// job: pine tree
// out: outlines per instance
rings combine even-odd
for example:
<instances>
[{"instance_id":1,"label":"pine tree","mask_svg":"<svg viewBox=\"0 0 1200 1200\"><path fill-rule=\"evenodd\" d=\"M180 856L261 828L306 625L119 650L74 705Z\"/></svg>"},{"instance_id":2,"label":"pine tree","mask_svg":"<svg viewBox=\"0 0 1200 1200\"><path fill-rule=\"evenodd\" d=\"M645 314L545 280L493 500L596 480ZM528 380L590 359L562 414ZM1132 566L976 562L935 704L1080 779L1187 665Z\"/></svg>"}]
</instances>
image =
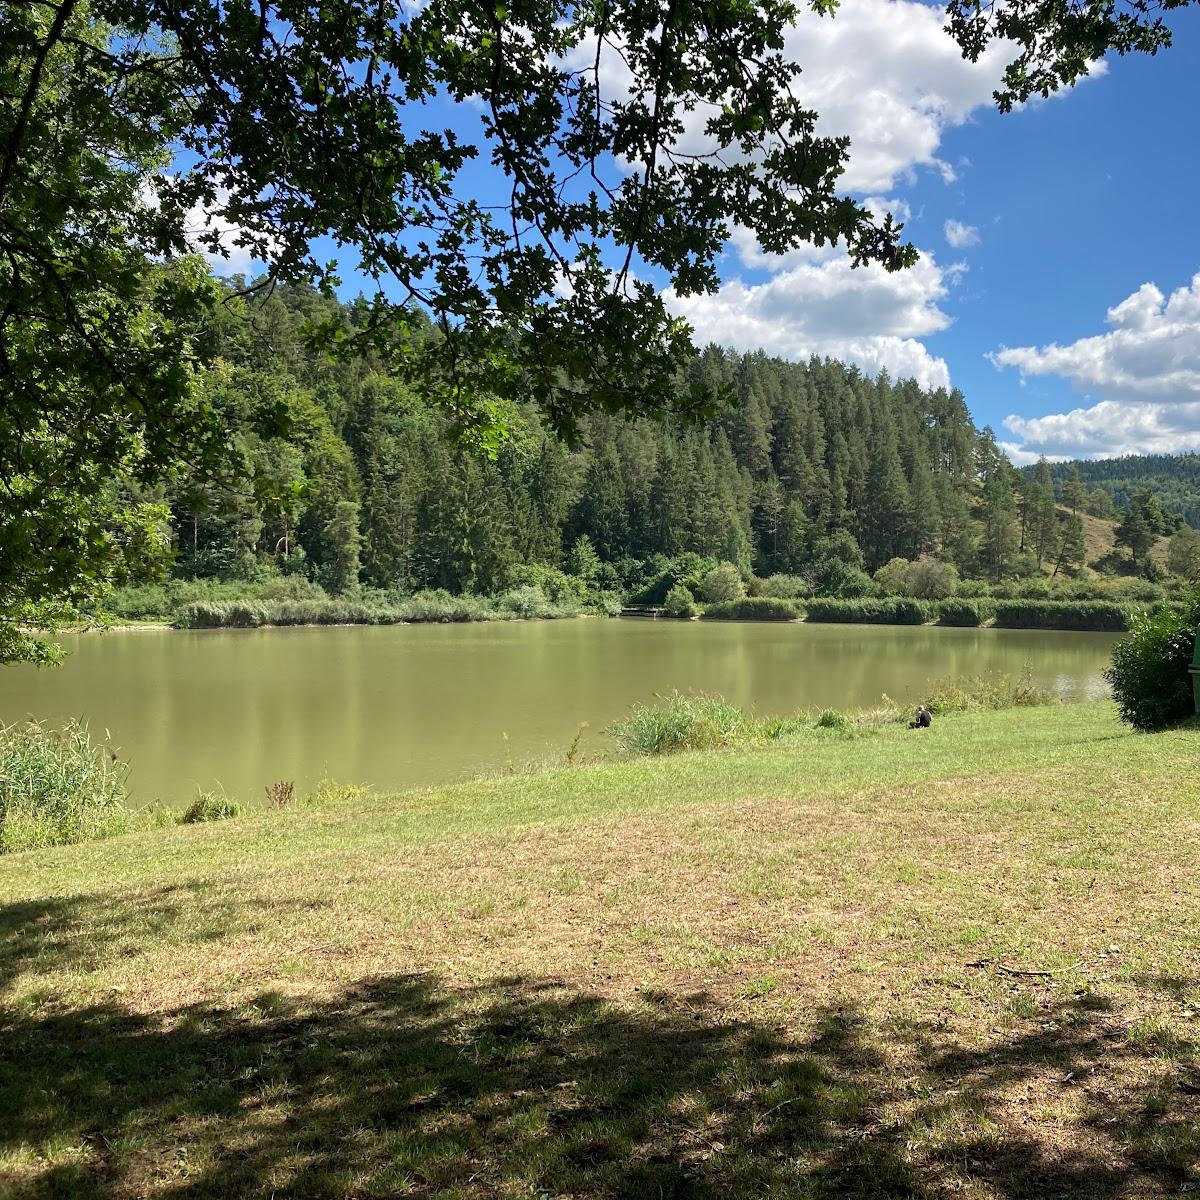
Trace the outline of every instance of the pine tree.
<instances>
[{"instance_id":1,"label":"pine tree","mask_svg":"<svg viewBox=\"0 0 1200 1200\"><path fill-rule=\"evenodd\" d=\"M1069 475L1062 488L1062 498L1065 505L1070 508L1073 514L1077 514L1085 506L1087 495L1087 489L1082 480L1078 466L1073 464Z\"/></svg>"},{"instance_id":2,"label":"pine tree","mask_svg":"<svg viewBox=\"0 0 1200 1200\"><path fill-rule=\"evenodd\" d=\"M1138 564L1155 543L1164 523L1164 516L1157 501L1147 488L1135 492L1130 507L1117 527L1115 533L1115 544L1129 547L1133 563Z\"/></svg>"},{"instance_id":3,"label":"pine tree","mask_svg":"<svg viewBox=\"0 0 1200 1200\"><path fill-rule=\"evenodd\" d=\"M1074 574L1086 565L1086 543L1082 519L1075 513L1059 514L1055 538L1055 563L1052 575L1057 576L1061 570Z\"/></svg>"},{"instance_id":4,"label":"pine tree","mask_svg":"<svg viewBox=\"0 0 1200 1200\"><path fill-rule=\"evenodd\" d=\"M1020 545L1016 506L1013 489L1003 469L993 471L984 484L981 511L984 532L983 536L982 553L987 569L994 580L1002 578Z\"/></svg>"},{"instance_id":5,"label":"pine tree","mask_svg":"<svg viewBox=\"0 0 1200 1200\"><path fill-rule=\"evenodd\" d=\"M361 538L358 525L359 505L349 501L338 501L332 507L332 512L324 530L332 554L325 567L325 583L328 590L336 594L344 594L357 590L359 579Z\"/></svg>"},{"instance_id":6,"label":"pine tree","mask_svg":"<svg viewBox=\"0 0 1200 1200\"><path fill-rule=\"evenodd\" d=\"M593 453L586 472L581 493L572 518L571 527L576 537L586 534L605 561L616 561L626 551L629 535L627 501L620 461L611 440L606 439Z\"/></svg>"},{"instance_id":7,"label":"pine tree","mask_svg":"<svg viewBox=\"0 0 1200 1200\"><path fill-rule=\"evenodd\" d=\"M1054 498L1053 483L1046 458L1042 457L1038 460L1032 485L1028 488L1030 499L1030 546L1039 565L1048 557L1052 555L1056 542L1058 530L1057 512Z\"/></svg>"}]
</instances>

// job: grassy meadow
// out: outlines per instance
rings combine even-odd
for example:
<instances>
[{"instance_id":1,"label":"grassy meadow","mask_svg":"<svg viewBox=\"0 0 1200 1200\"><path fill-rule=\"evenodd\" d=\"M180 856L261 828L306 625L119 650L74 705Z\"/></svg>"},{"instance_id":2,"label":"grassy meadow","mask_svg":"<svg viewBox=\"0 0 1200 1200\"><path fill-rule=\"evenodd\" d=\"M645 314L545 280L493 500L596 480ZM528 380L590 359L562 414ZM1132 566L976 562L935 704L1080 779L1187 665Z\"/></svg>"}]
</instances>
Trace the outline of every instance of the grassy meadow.
<instances>
[{"instance_id":1,"label":"grassy meadow","mask_svg":"<svg viewBox=\"0 0 1200 1200\"><path fill-rule=\"evenodd\" d=\"M1101 703L946 715L929 730L800 728L762 746L561 767L395 797L375 796L0 857L0 1197L286 1197L591 1198L1153 1197L1200 1189L1200 729L1134 735Z\"/></svg>"}]
</instances>

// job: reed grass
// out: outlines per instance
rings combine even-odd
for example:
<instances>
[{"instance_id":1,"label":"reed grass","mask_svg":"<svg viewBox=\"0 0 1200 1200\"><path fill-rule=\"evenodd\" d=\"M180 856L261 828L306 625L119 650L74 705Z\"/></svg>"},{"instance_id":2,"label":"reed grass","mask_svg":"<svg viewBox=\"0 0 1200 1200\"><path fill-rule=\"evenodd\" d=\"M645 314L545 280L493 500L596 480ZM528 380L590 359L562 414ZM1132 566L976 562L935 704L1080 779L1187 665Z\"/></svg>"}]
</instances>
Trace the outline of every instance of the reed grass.
<instances>
[{"instance_id":1,"label":"reed grass","mask_svg":"<svg viewBox=\"0 0 1200 1200\"><path fill-rule=\"evenodd\" d=\"M57 730L31 722L0 726L0 853L85 841L124 832L130 823L126 806L126 769L108 743L95 743L87 727L74 721Z\"/></svg>"}]
</instances>

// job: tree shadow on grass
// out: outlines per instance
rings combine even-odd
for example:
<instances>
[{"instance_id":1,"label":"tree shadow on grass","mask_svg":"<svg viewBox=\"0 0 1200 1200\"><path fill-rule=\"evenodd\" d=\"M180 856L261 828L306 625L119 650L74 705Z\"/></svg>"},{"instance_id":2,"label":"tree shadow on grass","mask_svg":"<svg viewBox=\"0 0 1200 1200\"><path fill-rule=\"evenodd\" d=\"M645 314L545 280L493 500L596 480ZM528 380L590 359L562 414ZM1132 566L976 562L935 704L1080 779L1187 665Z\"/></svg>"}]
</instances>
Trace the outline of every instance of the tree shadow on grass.
<instances>
[{"instance_id":1,"label":"tree shadow on grass","mask_svg":"<svg viewBox=\"0 0 1200 1200\"><path fill-rule=\"evenodd\" d=\"M252 934L271 925L287 912L320 908L320 903L275 900L241 895L227 885L218 888L205 881L193 881L128 893L84 894L11 903L0 908L0 998L20 975L34 976L60 970L91 971L124 957L136 957L163 937L180 946L216 945L234 936Z\"/></svg>"},{"instance_id":2,"label":"tree shadow on grass","mask_svg":"<svg viewBox=\"0 0 1200 1200\"><path fill-rule=\"evenodd\" d=\"M1097 1200L1178 1194L1200 1157L1194 1098L1158 1046L1134 1040L1104 1002L1083 994L1047 998L1036 1019L968 1046L931 1023L879 1024L851 1007L831 1005L809 1014L800 1033L736 1016L704 993L642 994L635 1002L615 1003L555 979L512 978L453 988L432 975L400 974L364 981L317 1002L267 992L239 1005L193 1005L145 1016L111 1003L73 1011L17 1004L0 1009L0 1197L316 1197L403 1196L452 1198L546 1197L729 1200L763 1197L888 1198L961 1195L1026 1200L1057 1197ZM0 914L0 958L4 978L82 950L61 927L65 908L34 922L47 942L25 941L14 958L9 917L27 914L15 905ZM157 922L186 900L166 891L145 909Z\"/></svg>"}]
</instances>

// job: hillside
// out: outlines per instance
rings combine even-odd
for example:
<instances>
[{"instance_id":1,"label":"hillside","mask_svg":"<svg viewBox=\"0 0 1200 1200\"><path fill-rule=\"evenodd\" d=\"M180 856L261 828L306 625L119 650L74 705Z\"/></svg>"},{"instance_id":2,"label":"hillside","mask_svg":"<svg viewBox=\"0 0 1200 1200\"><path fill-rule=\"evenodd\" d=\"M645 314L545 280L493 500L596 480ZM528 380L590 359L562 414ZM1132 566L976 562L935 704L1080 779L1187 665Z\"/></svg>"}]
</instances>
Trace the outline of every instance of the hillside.
<instances>
[{"instance_id":1,"label":"hillside","mask_svg":"<svg viewBox=\"0 0 1200 1200\"><path fill-rule=\"evenodd\" d=\"M1115 553L1118 558L1128 560L1128 551L1115 546L1116 522L1084 513L1079 513L1080 518L1083 523L1088 566L1096 568L1106 560L1110 560ZM1159 537L1149 553L1152 558L1165 567L1169 543L1167 538ZM1060 505L1059 511L1065 515L1070 511Z\"/></svg>"},{"instance_id":2,"label":"hillside","mask_svg":"<svg viewBox=\"0 0 1200 1200\"><path fill-rule=\"evenodd\" d=\"M1176 455L1125 456L1111 459L1079 460L1050 464L1050 472L1057 491L1075 469L1088 488L1099 488L1108 493L1117 509L1126 509L1135 490L1148 487L1157 497L1165 511L1181 515L1192 527L1200 527L1200 453L1184 453ZM1023 468L1026 478L1032 478L1034 467Z\"/></svg>"}]
</instances>

